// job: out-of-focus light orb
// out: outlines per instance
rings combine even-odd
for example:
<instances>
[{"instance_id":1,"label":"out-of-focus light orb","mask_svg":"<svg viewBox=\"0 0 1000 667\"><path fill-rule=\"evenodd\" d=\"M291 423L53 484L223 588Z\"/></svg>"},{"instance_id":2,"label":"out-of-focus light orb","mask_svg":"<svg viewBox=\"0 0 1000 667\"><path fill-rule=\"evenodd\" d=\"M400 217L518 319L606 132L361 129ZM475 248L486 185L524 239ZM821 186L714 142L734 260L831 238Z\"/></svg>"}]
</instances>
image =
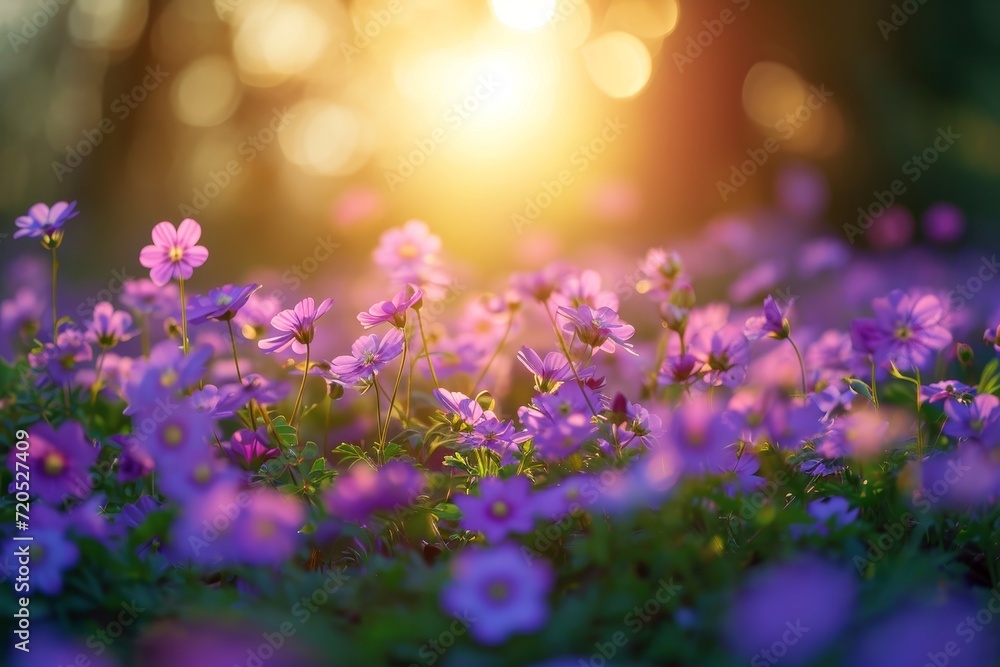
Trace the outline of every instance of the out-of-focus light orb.
<instances>
[{"instance_id":1,"label":"out-of-focus light orb","mask_svg":"<svg viewBox=\"0 0 1000 667\"><path fill-rule=\"evenodd\" d=\"M104 48L112 50L120 50L131 46L141 34L148 16L148 0L77 0L71 6L68 18L69 33L74 42L81 46L92 48Z\"/></svg>"},{"instance_id":2,"label":"out-of-focus light orb","mask_svg":"<svg viewBox=\"0 0 1000 667\"><path fill-rule=\"evenodd\" d=\"M324 52L330 37L326 20L308 5L296 2L267 6L263 5L249 10L237 31L233 46L236 59L247 83L266 86L276 84L314 64Z\"/></svg>"},{"instance_id":3,"label":"out-of-focus light orb","mask_svg":"<svg viewBox=\"0 0 1000 667\"><path fill-rule=\"evenodd\" d=\"M238 106L242 94L241 85L229 60L220 56L207 56L195 60L179 73L171 88L171 105L177 118L188 125L200 127L211 127L219 124L229 118Z\"/></svg>"},{"instance_id":4,"label":"out-of-focus light orb","mask_svg":"<svg viewBox=\"0 0 1000 667\"><path fill-rule=\"evenodd\" d=\"M793 112L805 102L808 91L808 86L804 79L792 69L780 63L768 61L763 61L752 65L744 80L742 95L744 109L749 118L762 127L773 128L777 122L787 114Z\"/></svg>"},{"instance_id":5,"label":"out-of-focus light orb","mask_svg":"<svg viewBox=\"0 0 1000 667\"><path fill-rule=\"evenodd\" d=\"M680 13L677 0L617 0L609 8L605 18L605 28L625 31L643 38L652 39L662 37L671 33L677 26Z\"/></svg>"},{"instance_id":6,"label":"out-of-focus light orb","mask_svg":"<svg viewBox=\"0 0 1000 667\"><path fill-rule=\"evenodd\" d=\"M367 158L371 148L371 130L355 110L338 104L307 101L295 107L291 113L295 123L280 133L279 141L285 155L289 161L300 166L308 173L327 175L344 175L355 172Z\"/></svg>"},{"instance_id":7,"label":"out-of-focus light orb","mask_svg":"<svg viewBox=\"0 0 1000 667\"><path fill-rule=\"evenodd\" d=\"M652 61L649 51L640 39L629 33L614 31L599 36L582 47L581 52L588 72L594 84L603 92L612 98L627 98L638 94L648 83L652 70Z\"/></svg>"},{"instance_id":8,"label":"out-of-focus light orb","mask_svg":"<svg viewBox=\"0 0 1000 667\"><path fill-rule=\"evenodd\" d=\"M548 24L556 13L557 0L490 0L490 5L495 17L504 25L518 30L527 31L537 30Z\"/></svg>"},{"instance_id":9,"label":"out-of-focus light orb","mask_svg":"<svg viewBox=\"0 0 1000 667\"><path fill-rule=\"evenodd\" d=\"M556 13L552 21L552 29L557 41L566 49L575 49L581 46L589 36L592 28L593 18L591 9L585 0L560 0L556 7Z\"/></svg>"}]
</instances>

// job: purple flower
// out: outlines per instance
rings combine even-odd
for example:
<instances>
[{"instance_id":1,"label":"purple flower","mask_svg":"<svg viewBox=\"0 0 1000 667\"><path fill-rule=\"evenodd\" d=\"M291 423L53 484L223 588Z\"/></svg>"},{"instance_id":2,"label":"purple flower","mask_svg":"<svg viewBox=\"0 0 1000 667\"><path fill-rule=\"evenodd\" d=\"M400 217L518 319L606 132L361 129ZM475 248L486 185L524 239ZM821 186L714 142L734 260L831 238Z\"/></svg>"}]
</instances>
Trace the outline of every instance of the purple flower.
<instances>
[{"instance_id":1,"label":"purple flower","mask_svg":"<svg viewBox=\"0 0 1000 667\"><path fill-rule=\"evenodd\" d=\"M511 533L527 533L533 529L535 516L530 496L531 482L527 477L518 476L505 480L494 478L484 478L479 484L479 496L463 495L455 497L454 501L462 512L460 526L464 529L482 533L491 542L499 542Z\"/></svg>"},{"instance_id":2,"label":"purple flower","mask_svg":"<svg viewBox=\"0 0 1000 667\"><path fill-rule=\"evenodd\" d=\"M204 264L208 257L208 251L204 246L196 245L201 235L201 226L193 219L185 218L176 229L172 223L166 221L158 223L152 230L153 244L143 248L140 253L140 265L150 269L150 277L154 284L162 286L174 279L189 279L193 274L194 269Z\"/></svg>"},{"instance_id":3,"label":"purple flower","mask_svg":"<svg viewBox=\"0 0 1000 667\"><path fill-rule=\"evenodd\" d=\"M517 432L512 422L508 421L501 421L494 416L479 420L474 426L472 430L459 434L458 443L470 448L485 447L501 455L502 459L501 465L505 465L517 449L518 443L525 441L529 436Z\"/></svg>"},{"instance_id":4,"label":"purple flower","mask_svg":"<svg viewBox=\"0 0 1000 667\"><path fill-rule=\"evenodd\" d=\"M127 280L123 284L123 292L120 298L121 303L139 316L166 317L176 311L179 298L179 291L176 285L171 284L159 286L148 279Z\"/></svg>"},{"instance_id":5,"label":"purple flower","mask_svg":"<svg viewBox=\"0 0 1000 667\"><path fill-rule=\"evenodd\" d=\"M988 345L992 346L994 350L1000 353L1000 325L994 327L991 326L984 331L984 342Z\"/></svg>"},{"instance_id":6,"label":"purple flower","mask_svg":"<svg viewBox=\"0 0 1000 667\"><path fill-rule=\"evenodd\" d=\"M31 509L31 542L13 542L5 546L5 551L13 553L13 545L28 545L30 550L31 576L30 585L48 595L55 596L62 592L64 571L74 566L79 561L79 550L75 543L70 540L68 535L70 526L68 517L51 508L41 504L34 504Z\"/></svg>"},{"instance_id":7,"label":"purple flower","mask_svg":"<svg viewBox=\"0 0 1000 667\"><path fill-rule=\"evenodd\" d=\"M949 400L945 403L944 410L948 418L943 427L942 434L956 438L966 438L983 439L986 444L1000 444L995 441L1000 429L1000 398L991 394L979 394L970 402L965 402L954 399Z\"/></svg>"},{"instance_id":8,"label":"purple flower","mask_svg":"<svg viewBox=\"0 0 1000 667\"><path fill-rule=\"evenodd\" d=\"M557 291L553 293L552 297L553 304L557 306L565 306L572 309L584 305L597 309L604 307L617 311L619 304L618 296L614 292L601 289L601 279L599 274L592 270L586 270L578 274L572 273L563 277Z\"/></svg>"},{"instance_id":9,"label":"purple flower","mask_svg":"<svg viewBox=\"0 0 1000 667\"><path fill-rule=\"evenodd\" d=\"M113 348L120 342L125 342L135 336L137 332L131 328L133 321L131 315L123 311L116 311L110 302L105 301L99 303L94 307L92 320L86 331L86 339L99 345L104 348Z\"/></svg>"},{"instance_id":10,"label":"purple flower","mask_svg":"<svg viewBox=\"0 0 1000 667\"><path fill-rule=\"evenodd\" d=\"M224 445L224 452L232 460L246 469L254 471L258 470L265 461L275 458L280 454L280 450L269 445L265 427L263 426L254 431L243 429L236 431L229 442Z\"/></svg>"},{"instance_id":11,"label":"purple flower","mask_svg":"<svg viewBox=\"0 0 1000 667\"><path fill-rule=\"evenodd\" d=\"M836 418L830 431L823 439L822 444L817 443L816 452L827 458L837 458L844 455L866 460L874 458L887 450L891 440L888 433L889 423L881 418L874 410L860 410Z\"/></svg>"},{"instance_id":12,"label":"purple flower","mask_svg":"<svg viewBox=\"0 0 1000 667\"><path fill-rule=\"evenodd\" d=\"M224 321L232 320L254 292L261 286L253 283L245 286L240 286L229 284L210 290L207 295L196 295L189 298L187 306L187 317L190 324L195 325L203 323L209 320Z\"/></svg>"},{"instance_id":13,"label":"purple flower","mask_svg":"<svg viewBox=\"0 0 1000 667\"><path fill-rule=\"evenodd\" d=\"M458 554L452 562L452 578L441 593L441 606L448 613L454 615L462 614L475 621L469 625L470 635L483 644L498 645L515 633L535 631L543 626L549 615L546 599L554 581L551 568L544 560L529 564L515 545L506 544L487 549L469 548Z\"/></svg>"},{"instance_id":14,"label":"purple flower","mask_svg":"<svg viewBox=\"0 0 1000 667\"><path fill-rule=\"evenodd\" d=\"M204 376L206 365L212 354L212 348L206 345L200 345L184 355L174 341L164 341L154 346L148 360L136 360L133 364L131 381L125 385L123 392L128 404L123 413L130 416L140 410L151 411L166 404L172 409L177 406L171 402L171 397L179 392L192 388Z\"/></svg>"},{"instance_id":15,"label":"purple flower","mask_svg":"<svg viewBox=\"0 0 1000 667\"><path fill-rule=\"evenodd\" d=\"M944 349L952 340L952 335L943 324L946 318L945 308L936 296L930 295L919 297L908 295L901 290L895 290L886 296L872 301L875 318L862 318L853 320L850 326L852 343L856 351L872 355L877 365L888 366L890 361L903 371L922 366L929 361L933 352Z\"/></svg>"},{"instance_id":16,"label":"purple flower","mask_svg":"<svg viewBox=\"0 0 1000 667\"><path fill-rule=\"evenodd\" d=\"M821 535L826 535L831 527L836 530L844 527L854 522L858 518L860 508L851 509L849 501L840 495L816 500L809 503L807 507L807 512L817 522L813 529Z\"/></svg>"},{"instance_id":17,"label":"purple flower","mask_svg":"<svg viewBox=\"0 0 1000 667\"><path fill-rule=\"evenodd\" d=\"M707 399L700 397L684 402L682 409L672 412L666 425L665 441L678 448L687 469L696 473L711 473L716 471L734 468L737 462L735 444L739 441L740 436L733 413L716 411Z\"/></svg>"},{"instance_id":18,"label":"purple flower","mask_svg":"<svg viewBox=\"0 0 1000 667\"><path fill-rule=\"evenodd\" d=\"M292 558L300 540L299 531L307 515L302 504L291 497L271 488L261 488L249 492L246 510L235 519L232 543L234 551L234 560L251 565L279 566Z\"/></svg>"},{"instance_id":19,"label":"purple flower","mask_svg":"<svg viewBox=\"0 0 1000 667\"><path fill-rule=\"evenodd\" d=\"M21 450L11 447L7 465L12 472L18 469L18 463L27 464L31 483L31 491L50 504L57 505L67 498L85 498L90 492L92 484L89 468L97 462L98 450L87 437L81 424L74 421L67 421L54 430L47 422L38 422L28 429L28 448L26 457L18 455Z\"/></svg>"},{"instance_id":20,"label":"purple flower","mask_svg":"<svg viewBox=\"0 0 1000 667\"><path fill-rule=\"evenodd\" d=\"M922 386L920 390L920 398L921 402L936 403L948 399L957 399L967 395L970 399L975 396L976 392L975 388L958 381L949 380Z\"/></svg>"},{"instance_id":21,"label":"purple flower","mask_svg":"<svg viewBox=\"0 0 1000 667\"><path fill-rule=\"evenodd\" d=\"M754 341L766 336L777 339L787 338L790 332L788 322L779 306L772 296L768 295L764 300L763 315L751 317L747 319L743 329L743 333L747 340Z\"/></svg>"},{"instance_id":22,"label":"purple flower","mask_svg":"<svg viewBox=\"0 0 1000 667\"><path fill-rule=\"evenodd\" d=\"M69 202L59 201L50 207L43 203L38 203L30 208L28 214L17 218L15 224L19 228L13 235L14 239L26 236L33 238L61 236L61 230L67 221L77 216L80 212L75 210L76 201Z\"/></svg>"},{"instance_id":23,"label":"purple flower","mask_svg":"<svg viewBox=\"0 0 1000 667\"><path fill-rule=\"evenodd\" d=\"M423 291L410 283L405 289L397 294L389 301L381 301L372 306L367 312L359 313L357 318L366 330L384 322L389 322L398 329L403 329L406 323L406 311L411 308L419 309L422 303Z\"/></svg>"},{"instance_id":24,"label":"purple flower","mask_svg":"<svg viewBox=\"0 0 1000 667\"><path fill-rule=\"evenodd\" d=\"M359 337L352 346L352 354L339 356L330 362L330 372L333 381L346 386L353 386L359 383L372 382L379 372L403 351L403 334L399 329L392 329L380 340L376 334Z\"/></svg>"},{"instance_id":25,"label":"purple flower","mask_svg":"<svg viewBox=\"0 0 1000 667\"><path fill-rule=\"evenodd\" d=\"M689 350L703 365L706 372L703 379L707 385L735 387L741 384L746 375L746 368L749 361L749 347L746 337L737 325L727 324L720 329L713 331L707 328L701 330L693 338Z\"/></svg>"},{"instance_id":26,"label":"purple flower","mask_svg":"<svg viewBox=\"0 0 1000 667\"><path fill-rule=\"evenodd\" d=\"M410 220L401 227L388 230L381 235L379 244L372 254L375 264L395 275L414 276L427 265L434 263L441 248L441 238L431 233L426 223L419 220Z\"/></svg>"},{"instance_id":27,"label":"purple flower","mask_svg":"<svg viewBox=\"0 0 1000 667\"><path fill-rule=\"evenodd\" d=\"M439 388L433 390L433 394L444 409L446 415L457 418L459 425L463 424L472 427L485 419L496 419L495 414L489 410L484 410L478 402L460 392L454 392Z\"/></svg>"},{"instance_id":28,"label":"purple flower","mask_svg":"<svg viewBox=\"0 0 1000 667\"><path fill-rule=\"evenodd\" d=\"M41 319L46 307L35 290L28 287L21 287L12 298L4 300L0 305L0 337L6 339L11 333L15 333L20 342L27 342L31 340L40 328Z\"/></svg>"},{"instance_id":29,"label":"purple flower","mask_svg":"<svg viewBox=\"0 0 1000 667\"><path fill-rule=\"evenodd\" d=\"M856 578L851 572L812 557L805 556L791 562L770 565L754 573L748 582L742 586L729 608L724 630L727 645L740 662L763 663L776 654L764 650L782 641L786 650L781 659L789 665L816 664L814 659L837 639L854 613L858 584Z\"/></svg>"},{"instance_id":30,"label":"purple flower","mask_svg":"<svg viewBox=\"0 0 1000 667\"><path fill-rule=\"evenodd\" d=\"M324 506L332 515L357 523L363 523L375 512L395 509L408 506L421 492L425 484L424 475L410 464L400 461L391 461L380 469L374 470L369 466L360 464L339 475L332 486L323 495Z\"/></svg>"},{"instance_id":31,"label":"purple flower","mask_svg":"<svg viewBox=\"0 0 1000 667\"><path fill-rule=\"evenodd\" d=\"M547 393L555 390L564 382L574 377L565 355L560 352L549 352L543 361L534 350L524 345L517 354L517 360L535 376L535 389L540 392Z\"/></svg>"},{"instance_id":32,"label":"purple flower","mask_svg":"<svg viewBox=\"0 0 1000 667\"><path fill-rule=\"evenodd\" d=\"M43 384L49 378L56 384L62 386L73 382L80 364L91 361L93 357L93 351L82 332L73 328L68 328L59 333L55 343L46 343L40 352L29 354L29 361L33 369L44 368L47 372L47 377L43 376L38 380Z\"/></svg>"},{"instance_id":33,"label":"purple flower","mask_svg":"<svg viewBox=\"0 0 1000 667\"><path fill-rule=\"evenodd\" d=\"M110 440L121 447L122 452L118 461L118 481L124 483L135 481L149 475L155 469L155 463L150 455L142 445L139 437L131 434L111 436Z\"/></svg>"},{"instance_id":34,"label":"purple flower","mask_svg":"<svg viewBox=\"0 0 1000 667\"><path fill-rule=\"evenodd\" d=\"M237 313L233 320L234 325L238 328L243 337L248 340L255 340L265 333L266 327L281 309L280 302L275 296L263 296L258 292L251 294L246 303Z\"/></svg>"},{"instance_id":35,"label":"purple flower","mask_svg":"<svg viewBox=\"0 0 1000 667\"><path fill-rule=\"evenodd\" d=\"M625 342L633 336L635 331L633 327L621 321L617 313L609 307L602 307L596 310L586 305L581 305L574 309L563 306L559 307L557 312L570 321L564 323L563 330L569 333L574 334L586 345L612 354L618 345L631 354L635 354L631 349L631 344Z\"/></svg>"},{"instance_id":36,"label":"purple flower","mask_svg":"<svg viewBox=\"0 0 1000 667\"><path fill-rule=\"evenodd\" d=\"M667 386L672 385L687 386L698 380L703 368L703 363L690 354L676 355L669 355L664 361L658 373L657 379L659 386Z\"/></svg>"},{"instance_id":37,"label":"purple flower","mask_svg":"<svg viewBox=\"0 0 1000 667\"><path fill-rule=\"evenodd\" d=\"M305 354L306 346L311 343L314 337L314 323L327 312L332 305L332 299L325 299L316 307L314 299L309 297L299 302L293 309L286 309L275 315L271 322L271 326L285 333L278 336L258 341L258 347L266 353L280 352L290 346L296 354Z\"/></svg>"},{"instance_id":38,"label":"purple flower","mask_svg":"<svg viewBox=\"0 0 1000 667\"><path fill-rule=\"evenodd\" d=\"M935 243L953 243L959 240L964 233L966 225L964 215L961 209L954 205L946 202L939 202L929 207L924 213L923 220L924 233L929 240Z\"/></svg>"}]
</instances>

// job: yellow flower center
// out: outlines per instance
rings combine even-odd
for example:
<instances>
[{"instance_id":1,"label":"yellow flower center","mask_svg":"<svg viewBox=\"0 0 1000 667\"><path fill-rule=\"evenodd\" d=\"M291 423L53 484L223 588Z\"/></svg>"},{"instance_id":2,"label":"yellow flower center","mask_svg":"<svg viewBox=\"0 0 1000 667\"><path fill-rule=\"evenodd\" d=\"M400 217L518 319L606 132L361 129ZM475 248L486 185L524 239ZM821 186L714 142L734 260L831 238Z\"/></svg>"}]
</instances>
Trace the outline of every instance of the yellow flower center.
<instances>
[{"instance_id":1,"label":"yellow flower center","mask_svg":"<svg viewBox=\"0 0 1000 667\"><path fill-rule=\"evenodd\" d=\"M55 476L61 473L65 466L65 461L62 455L56 452L51 452L44 459L44 469L46 474Z\"/></svg>"},{"instance_id":2,"label":"yellow flower center","mask_svg":"<svg viewBox=\"0 0 1000 667\"><path fill-rule=\"evenodd\" d=\"M211 480L211 467L207 464L202 464L194 471L194 480L200 484L204 484Z\"/></svg>"},{"instance_id":3,"label":"yellow flower center","mask_svg":"<svg viewBox=\"0 0 1000 667\"><path fill-rule=\"evenodd\" d=\"M398 252L401 257L405 259L411 259L415 258L418 254L418 248L412 243L407 242L399 247Z\"/></svg>"},{"instance_id":4,"label":"yellow flower center","mask_svg":"<svg viewBox=\"0 0 1000 667\"><path fill-rule=\"evenodd\" d=\"M494 600L501 601L507 598L509 593L507 585L501 582L497 582L490 585L489 590L489 596Z\"/></svg>"},{"instance_id":5,"label":"yellow flower center","mask_svg":"<svg viewBox=\"0 0 1000 667\"><path fill-rule=\"evenodd\" d=\"M169 258L171 262L177 263L183 258L184 249L178 246L174 246L170 248L169 254Z\"/></svg>"},{"instance_id":6,"label":"yellow flower center","mask_svg":"<svg viewBox=\"0 0 1000 667\"><path fill-rule=\"evenodd\" d=\"M507 504L502 501L495 501L491 507L491 513L494 517L499 518L504 518L509 512Z\"/></svg>"},{"instance_id":7,"label":"yellow flower center","mask_svg":"<svg viewBox=\"0 0 1000 667\"><path fill-rule=\"evenodd\" d=\"M183 441L183 433L180 427L176 425L170 425L163 430L163 441L170 446L177 446Z\"/></svg>"}]
</instances>

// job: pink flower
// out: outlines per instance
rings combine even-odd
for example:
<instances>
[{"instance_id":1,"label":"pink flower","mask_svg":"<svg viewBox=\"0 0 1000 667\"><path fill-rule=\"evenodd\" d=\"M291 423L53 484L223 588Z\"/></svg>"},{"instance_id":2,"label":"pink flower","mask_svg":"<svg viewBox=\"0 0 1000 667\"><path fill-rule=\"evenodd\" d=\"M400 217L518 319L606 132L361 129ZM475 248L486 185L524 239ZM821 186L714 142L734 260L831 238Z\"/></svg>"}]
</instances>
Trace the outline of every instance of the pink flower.
<instances>
[{"instance_id":1,"label":"pink flower","mask_svg":"<svg viewBox=\"0 0 1000 667\"><path fill-rule=\"evenodd\" d=\"M395 327L401 329L406 325L406 311L410 308L419 308L423 298L423 292L413 284L408 284L406 288L394 296L391 301L381 301L372 306L367 312L359 313L357 318L366 330L384 322L389 322Z\"/></svg>"},{"instance_id":2,"label":"pink flower","mask_svg":"<svg viewBox=\"0 0 1000 667\"><path fill-rule=\"evenodd\" d=\"M280 331L285 332L277 336L258 341L258 347L266 353L280 352L290 345L295 353L303 355L306 351L306 346L313 341L314 333L314 323L332 307L332 299L323 300L317 308L314 299L309 297L299 302L293 309L286 309L275 315L271 322L271 326Z\"/></svg>"},{"instance_id":3,"label":"pink flower","mask_svg":"<svg viewBox=\"0 0 1000 667\"><path fill-rule=\"evenodd\" d=\"M172 279L189 279L193 274L193 269L199 267L207 260L208 252L204 246L196 245L201 235L201 226L193 219L185 218L176 229L172 223L164 221L157 224L152 231L153 245L145 246L140 253L140 265L150 269L150 277L154 284L161 286L165 285Z\"/></svg>"}]
</instances>

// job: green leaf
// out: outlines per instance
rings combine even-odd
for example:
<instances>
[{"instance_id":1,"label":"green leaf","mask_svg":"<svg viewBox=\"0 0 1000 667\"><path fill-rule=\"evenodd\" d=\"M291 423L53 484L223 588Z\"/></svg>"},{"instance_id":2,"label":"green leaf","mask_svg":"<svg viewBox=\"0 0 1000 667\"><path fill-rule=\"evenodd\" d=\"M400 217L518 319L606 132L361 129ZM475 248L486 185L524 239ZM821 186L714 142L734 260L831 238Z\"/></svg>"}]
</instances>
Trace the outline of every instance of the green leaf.
<instances>
[{"instance_id":1,"label":"green leaf","mask_svg":"<svg viewBox=\"0 0 1000 667\"><path fill-rule=\"evenodd\" d=\"M1000 388L1000 359L994 358L984 367L978 387L979 394L996 394Z\"/></svg>"},{"instance_id":2,"label":"green leaf","mask_svg":"<svg viewBox=\"0 0 1000 667\"><path fill-rule=\"evenodd\" d=\"M846 380L851 390L855 393L865 398L874 404L875 402L872 391L868 384L857 378L847 378Z\"/></svg>"},{"instance_id":3,"label":"green leaf","mask_svg":"<svg viewBox=\"0 0 1000 667\"><path fill-rule=\"evenodd\" d=\"M432 513L439 518L447 520L455 521L461 518L462 514L460 509L454 503L440 503L431 509Z\"/></svg>"},{"instance_id":4,"label":"green leaf","mask_svg":"<svg viewBox=\"0 0 1000 667\"><path fill-rule=\"evenodd\" d=\"M297 433L296 428L288 424L284 416L278 415L272 419L272 424L274 431L277 435L280 443L285 449L294 449L298 444Z\"/></svg>"},{"instance_id":5,"label":"green leaf","mask_svg":"<svg viewBox=\"0 0 1000 667\"><path fill-rule=\"evenodd\" d=\"M315 459L319 456L319 452L317 446L314 442L310 441L306 443L306 444L301 453L301 457L306 460L311 460Z\"/></svg>"},{"instance_id":6,"label":"green leaf","mask_svg":"<svg viewBox=\"0 0 1000 667\"><path fill-rule=\"evenodd\" d=\"M359 461L365 462L373 468L377 467L370 458L359 446L349 443L343 443L335 448L333 453L338 454L342 456L342 461L351 465Z\"/></svg>"},{"instance_id":7,"label":"green leaf","mask_svg":"<svg viewBox=\"0 0 1000 667\"><path fill-rule=\"evenodd\" d=\"M326 458L317 458L313 463L310 469L310 476L314 473L326 470Z\"/></svg>"},{"instance_id":8,"label":"green leaf","mask_svg":"<svg viewBox=\"0 0 1000 667\"><path fill-rule=\"evenodd\" d=\"M395 442L389 442L384 449L384 456L386 460L398 457L405 453L405 449L399 444Z\"/></svg>"}]
</instances>

